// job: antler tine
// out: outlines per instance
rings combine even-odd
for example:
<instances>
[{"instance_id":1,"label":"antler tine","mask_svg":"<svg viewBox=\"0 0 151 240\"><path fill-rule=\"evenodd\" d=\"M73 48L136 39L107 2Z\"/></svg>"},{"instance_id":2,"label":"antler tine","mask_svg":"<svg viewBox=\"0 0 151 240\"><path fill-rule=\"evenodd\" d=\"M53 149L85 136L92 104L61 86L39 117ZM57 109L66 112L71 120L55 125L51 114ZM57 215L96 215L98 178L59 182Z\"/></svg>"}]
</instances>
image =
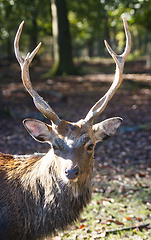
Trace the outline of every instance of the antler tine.
<instances>
[{"instance_id":1,"label":"antler tine","mask_svg":"<svg viewBox=\"0 0 151 240\"><path fill-rule=\"evenodd\" d=\"M33 88L30 80L29 71L29 67L31 60L31 55L29 52L26 57L23 65L22 74L22 79L25 87L30 94L33 98L34 103L38 110L43 113L43 115L51 120L55 123L59 122L60 120L59 118L53 110L43 99Z\"/></svg>"},{"instance_id":2,"label":"antler tine","mask_svg":"<svg viewBox=\"0 0 151 240\"><path fill-rule=\"evenodd\" d=\"M24 58L22 58L22 56L20 54L19 46L19 42L22 30L24 23L24 21L22 21L19 27L15 37L14 44L14 48L16 57L21 67L21 69L22 69L24 62ZM33 50L34 51L30 54L29 59L30 64L32 60L38 51L41 45L41 43L37 44L39 45Z\"/></svg>"},{"instance_id":3,"label":"antler tine","mask_svg":"<svg viewBox=\"0 0 151 240\"><path fill-rule=\"evenodd\" d=\"M122 17L123 19L124 26L126 37L126 45L124 53L122 55L124 58L125 61L130 51L131 45L131 36L127 22L124 16Z\"/></svg>"},{"instance_id":4,"label":"antler tine","mask_svg":"<svg viewBox=\"0 0 151 240\"><path fill-rule=\"evenodd\" d=\"M105 43L105 44L108 51L114 60L116 64L116 71L115 75L114 80L111 86L105 95L92 107L86 116L84 120L89 123L92 124L94 120L94 118L98 116L105 108L108 102L113 96L119 87L122 81L122 77L124 65L126 59L130 51L131 47L131 36L128 25L126 21L125 17L123 17L124 29L125 29L126 37L126 46L124 51L121 55L117 55L112 49L107 42L106 40Z\"/></svg>"},{"instance_id":5,"label":"antler tine","mask_svg":"<svg viewBox=\"0 0 151 240\"><path fill-rule=\"evenodd\" d=\"M59 118L53 110L43 99L34 89L30 80L29 70L29 66L32 60L38 51L41 45L41 43L39 43L37 47L33 50L31 54L29 52L27 55L25 59L21 57L19 49L19 41L21 33L23 27L24 21L20 24L20 25L15 38L14 43L15 54L18 61L21 67L21 71L22 79L24 85L27 90L32 97L35 105L40 112L46 117L50 119L53 123L57 124L60 120Z\"/></svg>"},{"instance_id":6,"label":"antler tine","mask_svg":"<svg viewBox=\"0 0 151 240\"><path fill-rule=\"evenodd\" d=\"M19 41L22 30L24 23L24 21L22 21L21 24L20 24L14 40L14 49L16 57L21 67L21 70L24 62L24 59L21 57L19 49Z\"/></svg>"}]
</instances>

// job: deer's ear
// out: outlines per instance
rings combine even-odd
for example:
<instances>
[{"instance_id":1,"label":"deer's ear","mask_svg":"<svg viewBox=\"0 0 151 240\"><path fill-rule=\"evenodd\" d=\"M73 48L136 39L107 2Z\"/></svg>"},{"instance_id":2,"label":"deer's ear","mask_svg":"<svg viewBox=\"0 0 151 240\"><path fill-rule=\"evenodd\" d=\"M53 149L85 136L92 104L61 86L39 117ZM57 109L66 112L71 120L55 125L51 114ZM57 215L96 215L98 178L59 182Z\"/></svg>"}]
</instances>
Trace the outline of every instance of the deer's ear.
<instances>
[{"instance_id":1,"label":"deer's ear","mask_svg":"<svg viewBox=\"0 0 151 240\"><path fill-rule=\"evenodd\" d=\"M44 123L38 120L30 119L25 119L23 122L24 125L27 130L32 137L36 140L42 142L49 142L52 138L52 128L51 126Z\"/></svg>"},{"instance_id":2,"label":"deer's ear","mask_svg":"<svg viewBox=\"0 0 151 240\"><path fill-rule=\"evenodd\" d=\"M104 141L109 139L110 137L114 136L116 132L120 126L123 120L121 119L123 118L116 117L115 118L111 118L97 124L93 125L93 129L95 138L96 139L96 143L100 141Z\"/></svg>"}]
</instances>

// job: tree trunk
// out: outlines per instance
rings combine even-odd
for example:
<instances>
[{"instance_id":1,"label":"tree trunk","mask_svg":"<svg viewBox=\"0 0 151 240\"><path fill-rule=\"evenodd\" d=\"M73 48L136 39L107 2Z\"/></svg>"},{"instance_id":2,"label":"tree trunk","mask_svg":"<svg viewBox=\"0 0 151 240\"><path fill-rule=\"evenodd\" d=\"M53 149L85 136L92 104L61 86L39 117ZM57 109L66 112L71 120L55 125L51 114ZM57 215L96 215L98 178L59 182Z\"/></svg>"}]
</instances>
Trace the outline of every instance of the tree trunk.
<instances>
[{"instance_id":1,"label":"tree trunk","mask_svg":"<svg viewBox=\"0 0 151 240\"><path fill-rule=\"evenodd\" d=\"M30 32L29 47L31 53L36 46L37 46L38 42L38 33L39 35L38 29L38 25L37 23L38 15L36 1L34 0L33 2L33 6L34 6L31 11L31 21L32 25L31 26ZM36 57L35 55L34 60L35 58L34 63L37 64L35 60L37 60L39 62L40 60L38 55L36 53Z\"/></svg>"},{"instance_id":2,"label":"tree trunk","mask_svg":"<svg viewBox=\"0 0 151 240\"><path fill-rule=\"evenodd\" d=\"M37 25L37 19L36 18L32 18L32 26L30 34L30 39L29 46L30 52L34 50L33 49L37 46L38 41L37 38L38 34Z\"/></svg>"},{"instance_id":3,"label":"tree trunk","mask_svg":"<svg viewBox=\"0 0 151 240\"><path fill-rule=\"evenodd\" d=\"M1 82L0 84L0 113L3 112L2 101L2 95Z\"/></svg>"},{"instance_id":4,"label":"tree trunk","mask_svg":"<svg viewBox=\"0 0 151 240\"><path fill-rule=\"evenodd\" d=\"M94 55L94 51L93 44L94 40L92 38L90 41L89 39L88 46L88 55L89 57L93 57Z\"/></svg>"},{"instance_id":5,"label":"tree trunk","mask_svg":"<svg viewBox=\"0 0 151 240\"><path fill-rule=\"evenodd\" d=\"M67 16L67 11L66 4L65 0L51 0L52 20L53 31L54 51L54 65L50 71L45 75L46 77L54 75L72 75L77 74L77 70L75 66L74 65L72 55L72 50L70 34L69 29L69 22Z\"/></svg>"}]
</instances>

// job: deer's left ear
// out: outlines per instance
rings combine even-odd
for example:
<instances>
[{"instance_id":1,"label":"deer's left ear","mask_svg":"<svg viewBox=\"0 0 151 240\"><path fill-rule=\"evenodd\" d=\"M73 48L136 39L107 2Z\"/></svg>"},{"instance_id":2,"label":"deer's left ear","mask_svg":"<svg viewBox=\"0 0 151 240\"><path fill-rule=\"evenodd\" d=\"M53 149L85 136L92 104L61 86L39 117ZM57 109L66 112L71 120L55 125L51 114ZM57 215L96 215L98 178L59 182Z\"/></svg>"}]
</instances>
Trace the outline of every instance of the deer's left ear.
<instances>
[{"instance_id":1,"label":"deer's left ear","mask_svg":"<svg viewBox=\"0 0 151 240\"><path fill-rule=\"evenodd\" d=\"M120 126L123 120L122 118L116 117L115 118L111 118L97 124L93 125L93 129L96 142L108 140L110 137L114 136L116 132Z\"/></svg>"},{"instance_id":2,"label":"deer's left ear","mask_svg":"<svg viewBox=\"0 0 151 240\"><path fill-rule=\"evenodd\" d=\"M49 125L42 122L38 120L32 119L25 119L23 122L24 125L27 130L32 137L36 140L40 142L50 142L52 138L53 134L52 127Z\"/></svg>"}]
</instances>

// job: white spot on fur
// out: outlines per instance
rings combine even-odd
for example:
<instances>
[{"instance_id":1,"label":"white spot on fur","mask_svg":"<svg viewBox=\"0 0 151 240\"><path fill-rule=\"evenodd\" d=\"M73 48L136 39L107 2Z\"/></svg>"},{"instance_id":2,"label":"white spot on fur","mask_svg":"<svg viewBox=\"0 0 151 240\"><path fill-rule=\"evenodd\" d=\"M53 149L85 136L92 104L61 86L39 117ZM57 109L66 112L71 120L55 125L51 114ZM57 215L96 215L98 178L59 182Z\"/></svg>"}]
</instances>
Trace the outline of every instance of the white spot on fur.
<instances>
[{"instance_id":1,"label":"white spot on fur","mask_svg":"<svg viewBox=\"0 0 151 240\"><path fill-rule=\"evenodd\" d=\"M67 137L64 139L66 140L66 144L71 148L73 146L74 142L74 140L70 139Z\"/></svg>"}]
</instances>

